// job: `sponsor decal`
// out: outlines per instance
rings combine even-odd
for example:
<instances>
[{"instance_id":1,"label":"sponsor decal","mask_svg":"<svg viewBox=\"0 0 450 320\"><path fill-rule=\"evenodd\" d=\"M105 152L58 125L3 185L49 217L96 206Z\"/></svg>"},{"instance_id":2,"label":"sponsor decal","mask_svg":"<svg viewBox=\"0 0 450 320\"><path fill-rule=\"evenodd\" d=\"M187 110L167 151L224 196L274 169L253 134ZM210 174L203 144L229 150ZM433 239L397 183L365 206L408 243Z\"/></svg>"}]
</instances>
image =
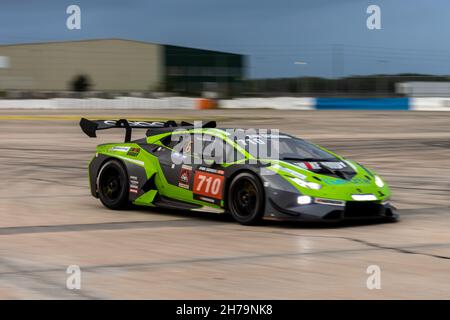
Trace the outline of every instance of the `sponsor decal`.
<instances>
[{"instance_id":1,"label":"sponsor decal","mask_svg":"<svg viewBox=\"0 0 450 320\"><path fill-rule=\"evenodd\" d=\"M222 193L224 181L224 176L222 175L201 171L196 171L194 176L194 180L193 191L194 195L202 196L219 200L223 199L222 198Z\"/></svg>"},{"instance_id":2,"label":"sponsor decal","mask_svg":"<svg viewBox=\"0 0 450 320\"><path fill-rule=\"evenodd\" d=\"M130 176L130 180L129 181L130 183L129 192L134 193L138 193L139 185L139 181L137 177L135 176Z\"/></svg>"},{"instance_id":3,"label":"sponsor decal","mask_svg":"<svg viewBox=\"0 0 450 320\"><path fill-rule=\"evenodd\" d=\"M216 174L223 175L224 173L224 171L222 170L215 169L202 166L201 166L197 169L200 171L202 171Z\"/></svg>"},{"instance_id":4,"label":"sponsor decal","mask_svg":"<svg viewBox=\"0 0 450 320\"><path fill-rule=\"evenodd\" d=\"M136 157L140 152L140 148L130 148L128 152L127 151L127 155L128 155Z\"/></svg>"},{"instance_id":5,"label":"sponsor decal","mask_svg":"<svg viewBox=\"0 0 450 320\"><path fill-rule=\"evenodd\" d=\"M220 200L218 199L211 198L195 194L194 193L193 198L196 200L198 200L206 202L213 204L220 205Z\"/></svg>"},{"instance_id":6,"label":"sponsor decal","mask_svg":"<svg viewBox=\"0 0 450 320\"><path fill-rule=\"evenodd\" d=\"M192 168L191 166L183 165L181 168L181 170L179 178L178 186L185 189L189 189L192 172Z\"/></svg>"},{"instance_id":7,"label":"sponsor decal","mask_svg":"<svg viewBox=\"0 0 450 320\"><path fill-rule=\"evenodd\" d=\"M322 168L318 162L310 162L304 161L306 162L299 162L294 164L304 169L309 170L318 170Z\"/></svg>"},{"instance_id":8,"label":"sponsor decal","mask_svg":"<svg viewBox=\"0 0 450 320\"><path fill-rule=\"evenodd\" d=\"M361 178L355 178L350 181L355 184L359 184L364 185L371 184L371 181L369 179Z\"/></svg>"},{"instance_id":9,"label":"sponsor decal","mask_svg":"<svg viewBox=\"0 0 450 320\"><path fill-rule=\"evenodd\" d=\"M321 162L321 166L322 165L326 167L334 170L338 170L346 168L346 167L345 163L341 162Z\"/></svg>"},{"instance_id":10,"label":"sponsor decal","mask_svg":"<svg viewBox=\"0 0 450 320\"><path fill-rule=\"evenodd\" d=\"M333 170L340 170L346 168L346 164L343 162L314 162L304 161L306 162L302 162L294 163L298 166L304 169L311 170L319 170L323 167L320 166L323 166Z\"/></svg>"},{"instance_id":11,"label":"sponsor decal","mask_svg":"<svg viewBox=\"0 0 450 320\"><path fill-rule=\"evenodd\" d=\"M367 179L361 178L355 178L349 181L347 180L339 179L335 179L327 177L321 177L322 180L325 184L330 185L342 185L346 184L363 185L367 185L371 183L371 181Z\"/></svg>"},{"instance_id":12,"label":"sponsor decal","mask_svg":"<svg viewBox=\"0 0 450 320\"><path fill-rule=\"evenodd\" d=\"M160 127L164 126L164 123L160 122L154 122L136 121L128 121L129 125L133 127ZM112 126L116 126L117 125L117 121L113 120L106 120L105 119L104 124Z\"/></svg>"},{"instance_id":13,"label":"sponsor decal","mask_svg":"<svg viewBox=\"0 0 450 320\"><path fill-rule=\"evenodd\" d=\"M121 146L114 146L109 149L109 151L116 152L128 152L130 148L131 147Z\"/></svg>"}]
</instances>

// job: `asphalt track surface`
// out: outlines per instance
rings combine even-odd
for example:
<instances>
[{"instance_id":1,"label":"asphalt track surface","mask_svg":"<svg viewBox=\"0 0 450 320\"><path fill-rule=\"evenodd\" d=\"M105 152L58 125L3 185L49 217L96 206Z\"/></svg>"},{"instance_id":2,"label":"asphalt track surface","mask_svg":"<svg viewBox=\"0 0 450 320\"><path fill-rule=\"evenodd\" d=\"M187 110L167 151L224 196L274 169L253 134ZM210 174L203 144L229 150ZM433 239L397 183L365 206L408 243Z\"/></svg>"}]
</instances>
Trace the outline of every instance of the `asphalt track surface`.
<instances>
[{"instance_id":1,"label":"asphalt track surface","mask_svg":"<svg viewBox=\"0 0 450 320\"><path fill-rule=\"evenodd\" d=\"M5 299L110 299L337 299L341 298L362 299L450 299L450 112L383 112L234 110L188 111L92 111L78 110L56 111L47 110L25 111L0 111L0 298ZM122 213L108 210L89 194L86 168L96 144L122 140L122 133L115 131L101 132L98 139L87 138L78 128L79 116L94 118L171 119L216 119L223 127L276 128L309 139L375 170L387 180L393 192L392 202L400 209L401 219L398 223L367 223L331 225L269 222L257 227L242 226L222 215L136 208ZM66 289L66 268L70 265L79 265L82 272L81 290ZM370 290L366 287L367 267L375 264L381 268L381 289Z\"/></svg>"}]
</instances>

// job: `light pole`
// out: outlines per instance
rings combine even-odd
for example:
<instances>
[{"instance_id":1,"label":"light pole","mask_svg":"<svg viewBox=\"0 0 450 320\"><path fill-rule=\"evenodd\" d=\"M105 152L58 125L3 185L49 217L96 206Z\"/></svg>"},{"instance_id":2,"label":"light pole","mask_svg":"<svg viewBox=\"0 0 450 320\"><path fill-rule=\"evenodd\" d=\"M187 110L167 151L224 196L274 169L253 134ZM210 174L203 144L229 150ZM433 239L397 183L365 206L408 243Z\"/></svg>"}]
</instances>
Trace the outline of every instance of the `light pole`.
<instances>
[{"instance_id":1,"label":"light pole","mask_svg":"<svg viewBox=\"0 0 450 320\"><path fill-rule=\"evenodd\" d=\"M293 63L296 65L301 65L299 66L306 65L307 65L307 62L300 60L296 61ZM299 76L297 83L297 92L300 92L299 87L300 89L300 78ZM306 89L308 89L307 87ZM301 77L301 74L300 75Z\"/></svg>"}]
</instances>

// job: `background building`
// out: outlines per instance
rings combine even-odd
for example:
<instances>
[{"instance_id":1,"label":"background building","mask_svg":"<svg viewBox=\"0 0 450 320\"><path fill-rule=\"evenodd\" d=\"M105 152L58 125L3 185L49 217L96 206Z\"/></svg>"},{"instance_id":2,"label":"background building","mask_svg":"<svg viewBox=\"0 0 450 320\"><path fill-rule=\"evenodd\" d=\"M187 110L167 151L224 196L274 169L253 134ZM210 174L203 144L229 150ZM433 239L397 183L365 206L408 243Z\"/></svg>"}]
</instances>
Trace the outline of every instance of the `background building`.
<instances>
[{"instance_id":1,"label":"background building","mask_svg":"<svg viewBox=\"0 0 450 320\"><path fill-rule=\"evenodd\" d=\"M244 75L244 60L242 55L213 51L174 46L164 46L165 75L167 90L188 94L200 92L217 92L222 94L232 94L240 91L241 86Z\"/></svg>"},{"instance_id":2,"label":"background building","mask_svg":"<svg viewBox=\"0 0 450 320\"><path fill-rule=\"evenodd\" d=\"M216 91L226 95L239 89L239 84L244 76L244 59L243 55L228 53L118 39L106 39L102 40L92 40L27 44L0 45L0 91L51 92L77 91L75 83L87 81L92 85L86 89L101 92L135 92L168 91L186 94L198 95L205 91Z\"/></svg>"}]
</instances>

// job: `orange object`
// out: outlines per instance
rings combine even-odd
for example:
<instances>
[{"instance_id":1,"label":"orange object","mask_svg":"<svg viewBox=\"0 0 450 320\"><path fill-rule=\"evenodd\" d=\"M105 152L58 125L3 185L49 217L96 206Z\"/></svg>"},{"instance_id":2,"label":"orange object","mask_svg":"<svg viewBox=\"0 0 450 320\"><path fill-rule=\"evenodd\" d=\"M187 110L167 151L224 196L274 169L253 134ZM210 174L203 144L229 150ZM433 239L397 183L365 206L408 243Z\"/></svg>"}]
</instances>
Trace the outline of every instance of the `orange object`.
<instances>
[{"instance_id":1,"label":"orange object","mask_svg":"<svg viewBox=\"0 0 450 320\"><path fill-rule=\"evenodd\" d=\"M193 193L197 195L200 195L221 200L222 199L224 176L216 174L208 173L200 171L196 171L194 178Z\"/></svg>"},{"instance_id":2,"label":"orange object","mask_svg":"<svg viewBox=\"0 0 450 320\"><path fill-rule=\"evenodd\" d=\"M214 100L203 98L201 98L197 100L197 103L196 108L201 110L208 109L215 109L216 107L216 101Z\"/></svg>"}]
</instances>

